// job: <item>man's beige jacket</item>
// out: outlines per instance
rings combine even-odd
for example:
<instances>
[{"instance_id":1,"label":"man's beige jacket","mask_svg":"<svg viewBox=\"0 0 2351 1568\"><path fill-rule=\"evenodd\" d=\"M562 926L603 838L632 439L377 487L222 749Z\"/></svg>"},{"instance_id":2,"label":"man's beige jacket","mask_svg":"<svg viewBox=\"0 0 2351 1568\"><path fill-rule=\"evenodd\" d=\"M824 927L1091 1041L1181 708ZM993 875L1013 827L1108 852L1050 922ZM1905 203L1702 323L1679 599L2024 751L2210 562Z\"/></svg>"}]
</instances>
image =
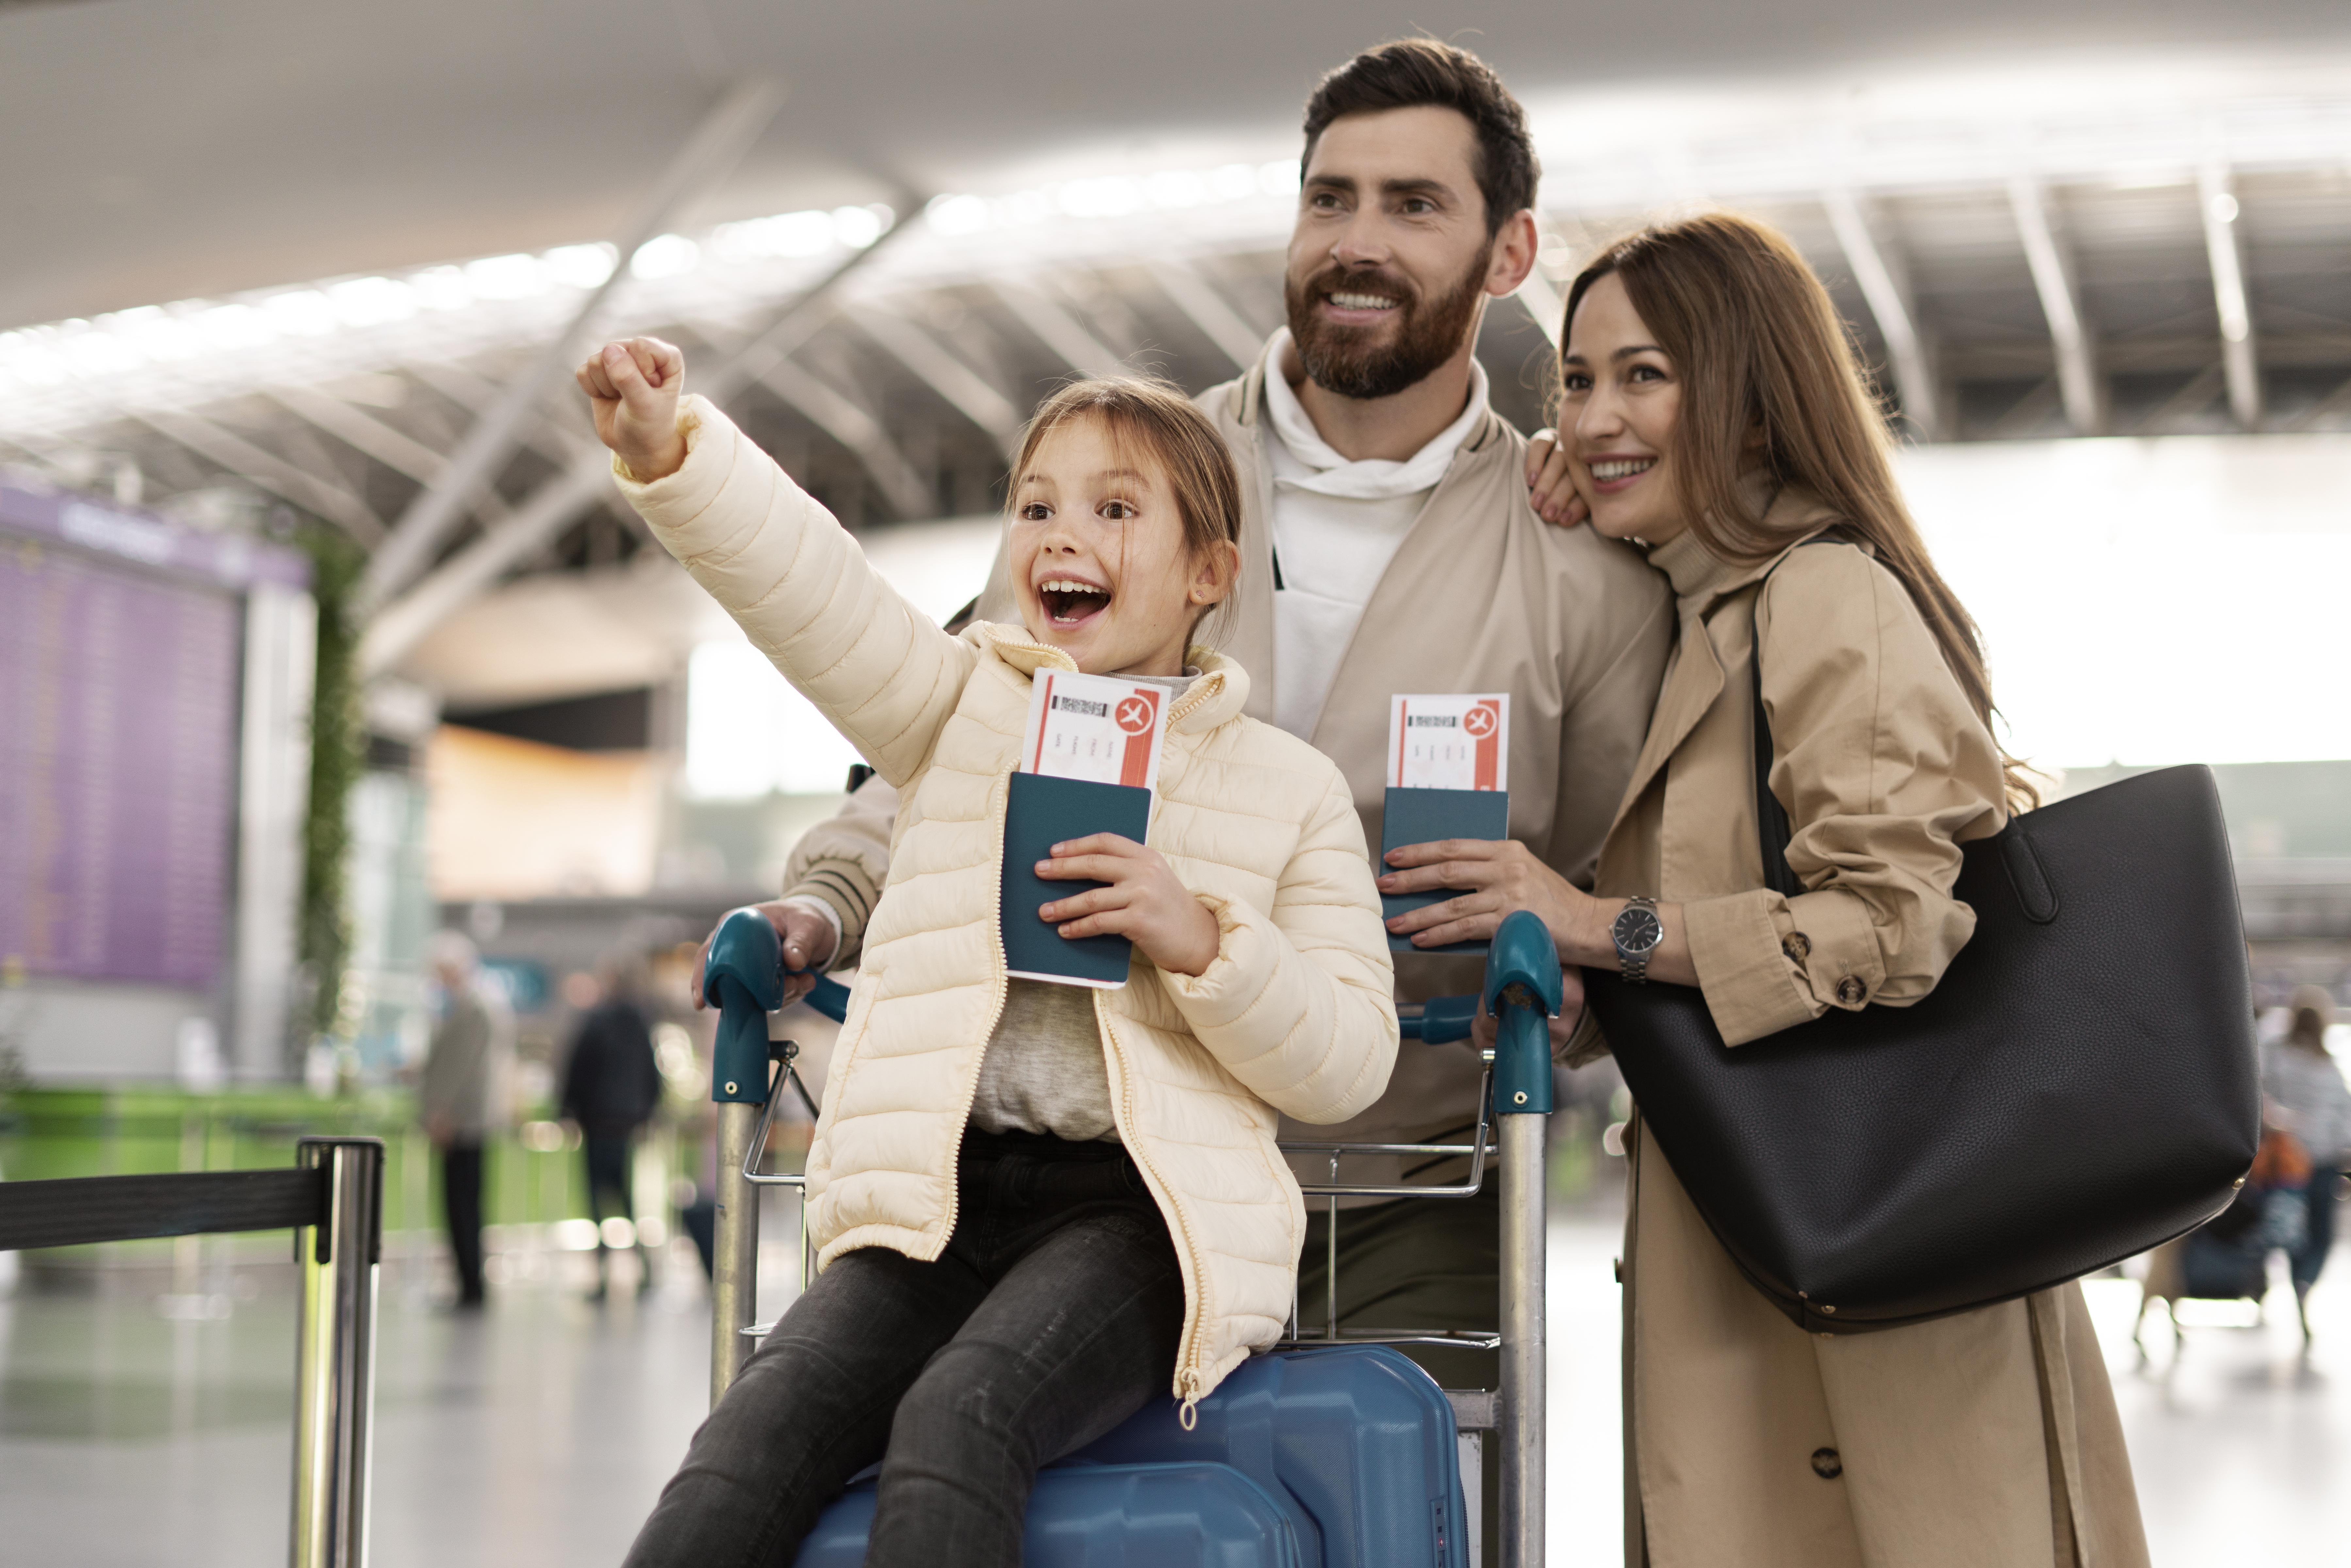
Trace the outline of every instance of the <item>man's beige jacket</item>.
<instances>
[{"instance_id":1,"label":"man's beige jacket","mask_svg":"<svg viewBox=\"0 0 2351 1568\"><path fill-rule=\"evenodd\" d=\"M1671 591L1635 549L1583 528L1547 526L1530 507L1523 477L1526 439L1489 409L1473 427L1369 600L1310 740L1343 771L1369 843L1377 848L1384 804L1389 697L1396 693L1510 693L1510 831L1560 873L1585 886L1640 749L1675 633ZM1238 465L1244 498L1240 587L1228 622L1205 629L1252 677L1247 712L1270 720L1275 680L1272 478L1262 444L1277 439L1264 413L1264 376L1280 371L1262 360L1245 377L1207 390L1196 400L1224 436ZM887 794L868 787L841 815L805 834L786 872L789 891L823 898L843 919L841 965L852 961L862 924L888 864ZM1407 1050L1381 1103L1332 1135L1367 1141L1410 1140L1475 1121L1479 1070L1464 1050ZM1481 959L1397 955L1398 997L1408 1001L1479 988ZM977 611L981 619L1017 620L1001 555Z\"/></svg>"},{"instance_id":2,"label":"man's beige jacket","mask_svg":"<svg viewBox=\"0 0 2351 1568\"><path fill-rule=\"evenodd\" d=\"M1074 669L1067 656L1011 628L979 622L951 637L888 588L841 526L705 400L690 398L680 417L690 454L676 475L639 485L616 465L625 492L664 544L903 797L887 883L864 933L864 952L807 1165L810 1223L821 1267L852 1249L885 1246L924 1261L938 1258L956 1225L957 1149L1008 982L998 920L1004 812L1039 668ZM1231 661L1195 649L1204 674L1173 706L1147 839L1217 918L1219 955L1198 977L1157 971L1138 951L1125 987L1094 991L1116 1126L1175 1237L1187 1295L1174 1392L1196 1400L1249 1352L1277 1340L1290 1313L1305 1218L1298 1186L1274 1145L1278 1113L1321 1124L1354 1116L1381 1095L1397 1051L1391 970L1361 828L1338 770L1309 746L1244 714L1250 683Z\"/></svg>"}]
</instances>

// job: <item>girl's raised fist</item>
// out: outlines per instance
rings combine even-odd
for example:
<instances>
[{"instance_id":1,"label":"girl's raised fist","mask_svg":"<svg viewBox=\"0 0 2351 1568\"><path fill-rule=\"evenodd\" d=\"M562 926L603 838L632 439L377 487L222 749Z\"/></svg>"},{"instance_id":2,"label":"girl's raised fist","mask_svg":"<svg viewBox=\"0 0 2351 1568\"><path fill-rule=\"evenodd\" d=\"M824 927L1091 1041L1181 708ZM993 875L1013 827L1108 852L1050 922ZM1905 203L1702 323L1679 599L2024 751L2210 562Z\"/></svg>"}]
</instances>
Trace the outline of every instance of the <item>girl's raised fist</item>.
<instances>
[{"instance_id":1,"label":"girl's raised fist","mask_svg":"<svg viewBox=\"0 0 2351 1568\"><path fill-rule=\"evenodd\" d=\"M666 477L683 465L686 447L675 426L684 375L684 357L679 348L655 338L641 337L606 344L581 365L575 377L590 397L597 433L639 481Z\"/></svg>"}]
</instances>

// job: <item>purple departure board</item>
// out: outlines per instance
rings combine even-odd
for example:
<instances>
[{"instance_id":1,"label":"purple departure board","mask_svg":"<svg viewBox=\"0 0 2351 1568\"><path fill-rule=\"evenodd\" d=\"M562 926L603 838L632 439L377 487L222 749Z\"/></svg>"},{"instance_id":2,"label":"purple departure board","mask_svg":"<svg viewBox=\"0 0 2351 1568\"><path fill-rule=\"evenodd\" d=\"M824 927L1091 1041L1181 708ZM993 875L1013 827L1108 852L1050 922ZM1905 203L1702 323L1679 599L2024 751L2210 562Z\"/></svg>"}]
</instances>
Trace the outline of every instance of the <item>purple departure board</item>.
<instances>
[{"instance_id":1,"label":"purple departure board","mask_svg":"<svg viewBox=\"0 0 2351 1568\"><path fill-rule=\"evenodd\" d=\"M23 534L0 531L0 958L16 958L34 974L210 988L220 977L228 910L237 761L241 603L233 589L184 582Z\"/></svg>"}]
</instances>

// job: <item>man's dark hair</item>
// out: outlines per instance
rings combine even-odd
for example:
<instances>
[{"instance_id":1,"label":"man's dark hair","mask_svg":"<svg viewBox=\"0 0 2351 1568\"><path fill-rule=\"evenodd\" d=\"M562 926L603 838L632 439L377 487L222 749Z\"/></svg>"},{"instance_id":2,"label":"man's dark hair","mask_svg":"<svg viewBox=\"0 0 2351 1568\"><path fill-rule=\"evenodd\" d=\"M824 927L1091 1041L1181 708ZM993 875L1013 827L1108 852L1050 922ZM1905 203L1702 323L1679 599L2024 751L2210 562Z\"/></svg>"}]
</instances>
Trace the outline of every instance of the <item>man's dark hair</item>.
<instances>
[{"instance_id":1,"label":"man's dark hair","mask_svg":"<svg viewBox=\"0 0 2351 1568\"><path fill-rule=\"evenodd\" d=\"M1532 205L1540 172L1522 107L1486 63L1468 52L1432 39L1412 38L1386 43L1364 52L1323 77L1307 103L1304 162L1310 162L1320 135L1332 122L1345 116L1428 105L1453 110L1470 120L1478 145L1472 169L1484 199L1489 237L1511 215Z\"/></svg>"}]
</instances>

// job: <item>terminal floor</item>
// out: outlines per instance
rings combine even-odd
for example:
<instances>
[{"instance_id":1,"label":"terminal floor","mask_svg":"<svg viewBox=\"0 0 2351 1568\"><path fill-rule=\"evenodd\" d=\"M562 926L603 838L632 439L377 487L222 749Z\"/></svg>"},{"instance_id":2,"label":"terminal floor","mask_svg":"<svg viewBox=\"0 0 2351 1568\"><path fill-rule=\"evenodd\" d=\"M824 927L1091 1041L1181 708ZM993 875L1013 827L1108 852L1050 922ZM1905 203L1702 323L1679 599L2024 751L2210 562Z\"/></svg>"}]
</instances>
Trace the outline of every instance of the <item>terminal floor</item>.
<instances>
[{"instance_id":1,"label":"terminal floor","mask_svg":"<svg viewBox=\"0 0 2351 1568\"><path fill-rule=\"evenodd\" d=\"M590 1568L617 1563L705 1408L707 1367L706 1301L688 1257L652 1295L593 1306L579 1298L585 1258L559 1257L534 1280L508 1280L486 1315L465 1319L434 1312L416 1283L389 1280L381 1321L372 1563L379 1568ZM21 1292L0 1302L0 1565L245 1567L284 1561L288 1498L292 1301L177 1297L167 1317L155 1296L118 1289L94 1296ZM2127 1339L2137 1288L2120 1280L2089 1286L2131 1445L2157 1564L2168 1568L2271 1562L2351 1563L2351 1281L2313 1296L2319 1346L2304 1358L2287 1302L2266 1327L2190 1324L2181 1354L2168 1325L2149 1324L2146 1365ZM1598 1565L1618 1560L1614 1228L1595 1220L1556 1221L1552 1251L1552 1561Z\"/></svg>"}]
</instances>

